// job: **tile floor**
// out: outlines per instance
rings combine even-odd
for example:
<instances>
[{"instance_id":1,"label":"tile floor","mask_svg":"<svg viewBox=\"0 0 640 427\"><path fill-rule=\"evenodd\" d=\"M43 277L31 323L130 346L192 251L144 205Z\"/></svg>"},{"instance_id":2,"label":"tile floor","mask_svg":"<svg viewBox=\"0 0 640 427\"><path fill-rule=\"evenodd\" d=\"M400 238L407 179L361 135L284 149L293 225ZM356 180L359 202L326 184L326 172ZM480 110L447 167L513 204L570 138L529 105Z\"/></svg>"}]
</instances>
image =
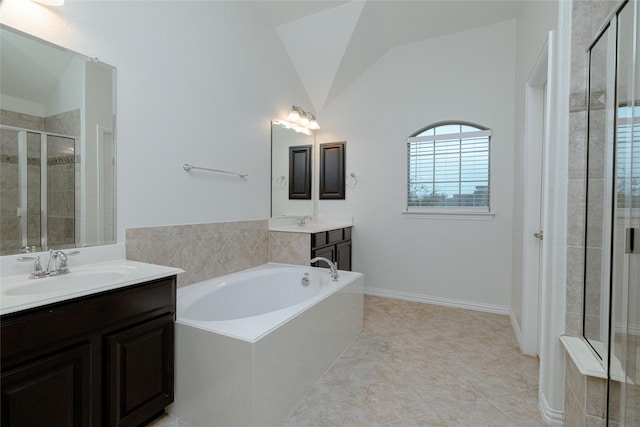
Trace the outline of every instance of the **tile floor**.
<instances>
[{"instance_id":1,"label":"tile floor","mask_svg":"<svg viewBox=\"0 0 640 427\"><path fill-rule=\"evenodd\" d=\"M365 330L302 399L282 425L286 427L383 426L396 427L429 426L544 426L537 407L538 359L521 355L509 318L505 316L385 298L365 296ZM190 427L179 420L166 416L150 425L154 427Z\"/></svg>"}]
</instances>

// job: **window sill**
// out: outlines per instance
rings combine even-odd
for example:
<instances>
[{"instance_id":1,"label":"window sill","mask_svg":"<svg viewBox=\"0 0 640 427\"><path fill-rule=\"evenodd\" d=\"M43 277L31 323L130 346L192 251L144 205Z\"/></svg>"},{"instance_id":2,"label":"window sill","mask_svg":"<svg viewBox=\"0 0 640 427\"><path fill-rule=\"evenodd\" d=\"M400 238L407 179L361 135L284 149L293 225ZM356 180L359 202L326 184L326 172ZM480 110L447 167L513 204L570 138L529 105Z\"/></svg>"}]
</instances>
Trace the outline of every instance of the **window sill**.
<instances>
[{"instance_id":1,"label":"window sill","mask_svg":"<svg viewBox=\"0 0 640 427\"><path fill-rule=\"evenodd\" d=\"M493 212L465 211L461 210L425 210L423 211L416 210L412 211L404 211L401 213L409 219L436 219L459 220L464 220L487 221L492 220L496 214Z\"/></svg>"}]
</instances>

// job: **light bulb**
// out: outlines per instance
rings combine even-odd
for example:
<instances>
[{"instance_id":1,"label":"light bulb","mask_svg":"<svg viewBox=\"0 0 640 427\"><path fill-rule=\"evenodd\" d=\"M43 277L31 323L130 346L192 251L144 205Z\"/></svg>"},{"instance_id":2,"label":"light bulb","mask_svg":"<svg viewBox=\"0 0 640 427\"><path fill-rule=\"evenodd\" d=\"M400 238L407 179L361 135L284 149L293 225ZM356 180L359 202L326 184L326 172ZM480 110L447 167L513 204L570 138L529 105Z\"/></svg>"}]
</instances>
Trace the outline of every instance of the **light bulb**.
<instances>
[{"instance_id":1,"label":"light bulb","mask_svg":"<svg viewBox=\"0 0 640 427\"><path fill-rule=\"evenodd\" d=\"M293 106L291 111L288 116L288 120L292 122L297 122L299 119L300 121L300 115L295 106Z\"/></svg>"},{"instance_id":2,"label":"light bulb","mask_svg":"<svg viewBox=\"0 0 640 427\"><path fill-rule=\"evenodd\" d=\"M318 129L320 128L318 123L314 115L310 113L308 114L312 117L311 118L307 127L310 129Z\"/></svg>"},{"instance_id":3,"label":"light bulb","mask_svg":"<svg viewBox=\"0 0 640 427\"><path fill-rule=\"evenodd\" d=\"M304 113L303 113L300 118L298 122L301 126L305 126L306 127L309 123L309 119L308 119L306 114Z\"/></svg>"}]
</instances>

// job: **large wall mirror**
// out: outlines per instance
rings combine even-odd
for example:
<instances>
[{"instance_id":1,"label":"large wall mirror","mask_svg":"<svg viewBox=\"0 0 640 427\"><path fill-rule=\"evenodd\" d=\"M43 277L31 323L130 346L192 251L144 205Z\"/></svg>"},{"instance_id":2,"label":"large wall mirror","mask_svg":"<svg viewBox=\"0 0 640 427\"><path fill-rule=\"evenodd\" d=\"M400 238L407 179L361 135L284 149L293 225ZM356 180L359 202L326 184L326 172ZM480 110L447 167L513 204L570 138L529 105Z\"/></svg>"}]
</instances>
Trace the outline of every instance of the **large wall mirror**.
<instances>
[{"instance_id":1,"label":"large wall mirror","mask_svg":"<svg viewBox=\"0 0 640 427\"><path fill-rule=\"evenodd\" d=\"M271 123L271 214L272 218L298 216L311 216L314 212L312 177L312 164L310 156L313 151L314 137L286 127L275 121ZM290 189L293 184L296 189L296 183L300 183L302 190L297 193L311 192L303 197L290 197ZM292 151L299 154L293 157L303 159L291 165L291 155ZM291 170L296 164L301 165L303 170ZM299 174L305 175L300 178ZM308 153L305 158L304 153Z\"/></svg>"},{"instance_id":2,"label":"large wall mirror","mask_svg":"<svg viewBox=\"0 0 640 427\"><path fill-rule=\"evenodd\" d=\"M116 242L116 180L115 169L116 71L114 67L0 24L0 173L0 255L6 255L26 252L110 244Z\"/></svg>"}]
</instances>

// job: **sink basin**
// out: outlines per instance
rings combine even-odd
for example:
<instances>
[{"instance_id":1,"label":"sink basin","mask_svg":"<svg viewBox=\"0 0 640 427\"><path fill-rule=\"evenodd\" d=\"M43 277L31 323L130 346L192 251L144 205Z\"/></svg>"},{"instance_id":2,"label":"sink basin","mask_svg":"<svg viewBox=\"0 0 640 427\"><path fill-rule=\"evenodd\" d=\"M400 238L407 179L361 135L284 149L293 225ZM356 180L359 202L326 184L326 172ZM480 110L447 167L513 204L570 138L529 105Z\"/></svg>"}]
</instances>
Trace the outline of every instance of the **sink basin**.
<instances>
[{"instance_id":1,"label":"sink basin","mask_svg":"<svg viewBox=\"0 0 640 427\"><path fill-rule=\"evenodd\" d=\"M29 279L6 290L2 293L9 296L15 296L41 294L45 294L57 292L71 291L88 287L97 287L101 285L107 285L120 280L127 276L131 272L125 269L119 269L117 270L103 270L95 271L91 270L81 271L73 271L67 274L37 279Z\"/></svg>"}]
</instances>

